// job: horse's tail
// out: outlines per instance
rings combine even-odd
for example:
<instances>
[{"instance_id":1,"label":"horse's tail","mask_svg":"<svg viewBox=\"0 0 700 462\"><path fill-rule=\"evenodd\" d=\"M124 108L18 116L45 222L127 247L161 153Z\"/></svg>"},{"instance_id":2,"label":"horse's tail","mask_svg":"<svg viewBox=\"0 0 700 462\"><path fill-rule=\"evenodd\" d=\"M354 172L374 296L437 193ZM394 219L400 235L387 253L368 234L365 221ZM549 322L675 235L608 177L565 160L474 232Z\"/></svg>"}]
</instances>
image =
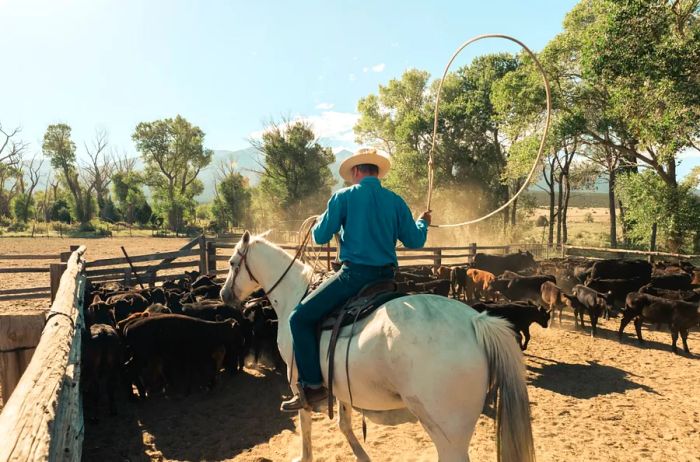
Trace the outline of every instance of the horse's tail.
<instances>
[{"instance_id":1,"label":"horse's tail","mask_svg":"<svg viewBox=\"0 0 700 462\"><path fill-rule=\"evenodd\" d=\"M528 393L525 378L525 369L520 348L515 340L509 323L504 319L491 316L484 312L473 317L472 322L478 343L484 348L487 357L490 390L497 390L499 395L496 412L496 421L497 461L502 462L535 462L535 455L531 424Z\"/></svg>"}]
</instances>

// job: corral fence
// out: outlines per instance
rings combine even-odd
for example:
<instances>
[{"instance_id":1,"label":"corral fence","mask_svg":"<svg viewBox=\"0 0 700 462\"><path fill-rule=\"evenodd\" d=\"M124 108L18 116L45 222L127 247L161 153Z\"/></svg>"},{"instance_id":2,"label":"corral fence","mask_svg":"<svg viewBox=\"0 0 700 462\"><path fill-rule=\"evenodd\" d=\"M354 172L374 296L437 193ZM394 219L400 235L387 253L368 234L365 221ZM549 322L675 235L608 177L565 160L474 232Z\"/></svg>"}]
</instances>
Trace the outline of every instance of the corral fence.
<instances>
[{"instance_id":1,"label":"corral fence","mask_svg":"<svg viewBox=\"0 0 700 462\"><path fill-rule=\"evenodd\" d=\"M0 301L6 301L26 299L32 299L49 298L51 295L51 286L40 286L38 287L25 287L5 289L0 289ZM67 262L70 256L70 252L62 254L5 254L0 255L0 263L16 261L48 262L50 263ZM12 267L0 267L0 278L5 274L16 274L20 273L24 274L35 273L50 273L50 265L37 263L32 266Z\"/></svg>"},{"instance_id":2,"label":"corral fence","mask_svg":"<svg viewBox=\"0 0 700 462\"><path fill-rule=\"evenodd\" d=\"M618 249L582 246L576 246L564 244L561 248L561 256L575 257L579 257L591 259L646 259L650 262L657 260L662 260L677 263L681 261L688 261L700 267L700 255L671 253L669 252L649 251L626 249Z\"/></svg>"},{"instance_id":3,"label":"corral fence","mask_svg":"<svg viewBox=\"0 0 700 462\"><path fill-rule=\"evenodd\" d=\"M45 324L38 343L30 362L0 413L0 433L2 440L0 447L0 461L37 461L41 460L62 461L75 461L81 458L83 434L83 421L79 382L80 378L81 333L84 323L81 309L86 283L83 256L86 247L82 246L73 252L66 263L54 301L45 316Z\"/></svg>"}]
</instances>

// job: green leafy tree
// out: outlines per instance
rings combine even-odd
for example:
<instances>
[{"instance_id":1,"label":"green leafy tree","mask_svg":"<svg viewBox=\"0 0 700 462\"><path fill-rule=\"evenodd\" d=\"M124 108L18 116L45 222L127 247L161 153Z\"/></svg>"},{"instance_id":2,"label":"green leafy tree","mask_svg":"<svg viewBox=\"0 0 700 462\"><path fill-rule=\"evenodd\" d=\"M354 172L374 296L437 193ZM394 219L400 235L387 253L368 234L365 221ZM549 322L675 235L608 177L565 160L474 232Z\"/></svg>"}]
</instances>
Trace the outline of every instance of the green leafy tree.
<instances>
[{"instance_id":1,"label":"green leafy tree","mask_svg":"<svg viewBox=\"0 0 700 462\"><path fill-rule=\"evenodd\" d=\"M325 148L319 144L310 125L302 121L284 123L283 126L272 122L265 130L260 141L254 140L250 142L262 156L262 173L259 187L269 207L275 209L279 218L290 220L299 220L322 211L334 184L334 178L328 166L335 161L335 157L330 148Z\"/></svg>"},{"instance_id":2,"label":"green leafy tree","mask_svg":"<svg viewBox=\"0 0 700 462\"><path fill-rule=\"evenodd\" d=\"M44 155L50 158L51 166L62 175L62 179L71 195L71 203L76 219L83 225L87 224L94 216L96 208L92 194L93 186L85 186L79 176L76 166L76 150L75 145L71 139L71 127L66 124L53 124L48 126L45 133L42 147Z\"/></svg>"},{"instance_id":3,"label":"green leafy tree","mask_svg":"<svg viewBox=\"0 0 700 462\"><path fill-rule=\"evenodd\" d=\"M13 201L13 208L14 216L16 221L21 223L25 223L31 219L34 215L35 210L34 207L34 199L31 194L24 192L26 193L20 193L16 196Z\"/></svg>"},{"instance_id":4,"label":"green leafy tree","mask_svg":"<svg viewBox=\"0 0 700 462\"><path fill-rule=\"evenodd\" d=\"M181 230L187 218L193 216L196 204L193 198L203 191L203 185L198 178L199 172L211 162L212 151L204 148L204 132L179 115L174 118L139 123L132 137L146 165L145 177L153 192L156 211L167 218L169 227L173 230Z\"/></svg>"},{"instance_id":5,"label":"green leafy tree","mask_svg":"<svg viewBox=\"0 0 700 462\"><path fill-rule=\"evenodd\" d=\"M250 211L252 196L250 189L248 178L237 172L232 164L220 166L216 189L216 196L212 205L211 213L218 229L227 229L233 226L247 225Z\"/></svg>"},{"instance_id":6,"label":"green leafy tree","mask_svg":"<svg viewBox=\"0 0 700 462\"><path fill-rule=\"evenodd\" d=\"M137 220L137 210L146 203L146 198L143 192L144 185L144 181L141 174L132 170L117 171L112 177L112 181L113 191L115 196L122 216L127 223L132 224Z\"/></svg>"},{"instance_id":7,"label":"green leafy tree","mask_svg":"<svg viewBox=\"0 0 700 462\"><path fill-rule=\"evenodd\" d=\"M630 224L629 234L633 241L640 245L649 243L653 225L657 226L657 239L664 244L666 248L673 252L686 251L696 246L700 229L700 200L694 192L700 182L698 175L695 171L674 188L670 187L654 170L646 169L639 174L626 174L620 177L617 185L618 193L628 205L627 219Z\"/></svg>"}]
</instances>

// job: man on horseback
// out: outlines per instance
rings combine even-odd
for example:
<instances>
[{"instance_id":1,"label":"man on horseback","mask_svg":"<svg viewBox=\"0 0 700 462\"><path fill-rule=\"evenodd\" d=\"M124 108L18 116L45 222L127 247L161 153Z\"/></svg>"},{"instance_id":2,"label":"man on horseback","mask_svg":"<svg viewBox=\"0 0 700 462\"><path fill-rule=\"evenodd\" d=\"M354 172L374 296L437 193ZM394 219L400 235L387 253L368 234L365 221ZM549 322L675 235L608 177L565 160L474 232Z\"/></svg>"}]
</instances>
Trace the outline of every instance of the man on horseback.
<instances>
[{"instance_id":1,"label":"man on horseback","mask_svg":"<svg viewBox=\"0 0 700 462\"><path fill-rule=\"evenodd\" d=\"M376 281L393 278L395 269L398 264L395 248L397 239L407 248L421 248L425 243L431 218L430 211L423 212L418 220L414 221L410 209L401 197L389 190L382 187L380 180L386 175L391 165L389 158L373 149L361 149L340 164L340 176L351 185L334 193L329 200L327 209L319 218L312 231L314 240L318 244L324 244L330 241L335 234L339 233L341 244L339 258L342 263L341 269L300 302L293 311L289 320L293 339L294 355L299 377L299 394L281 404L281 411L295 412L307 406L321 402L328 397L321 373L319 347L316 331L318 322L328 313L354 296L366 285Z\"/></svg>"}]
</instances>

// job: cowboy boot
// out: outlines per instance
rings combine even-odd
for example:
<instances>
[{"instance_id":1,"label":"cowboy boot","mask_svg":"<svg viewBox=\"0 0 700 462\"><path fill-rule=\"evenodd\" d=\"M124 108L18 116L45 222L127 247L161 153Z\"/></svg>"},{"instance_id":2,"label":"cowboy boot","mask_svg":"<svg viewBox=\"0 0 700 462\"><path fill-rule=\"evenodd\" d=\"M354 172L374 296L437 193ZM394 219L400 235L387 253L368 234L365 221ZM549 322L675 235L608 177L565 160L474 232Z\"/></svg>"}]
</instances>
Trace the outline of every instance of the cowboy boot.
<instances>
[{"instance_id":1,"label":"cowboy boot","mask_svg":"<svg viewBox=\"0 0 700 462\"><path fill-rule=\"evenodd\" d=\"M317 388L304 387L300 386L298 388L299 392L290 399L282 402L280 408L281 412L296 412L302 409L311 409L315 405L322 403L328 398L328 392L325 386Z\"/></svg>"}]
</instances>

